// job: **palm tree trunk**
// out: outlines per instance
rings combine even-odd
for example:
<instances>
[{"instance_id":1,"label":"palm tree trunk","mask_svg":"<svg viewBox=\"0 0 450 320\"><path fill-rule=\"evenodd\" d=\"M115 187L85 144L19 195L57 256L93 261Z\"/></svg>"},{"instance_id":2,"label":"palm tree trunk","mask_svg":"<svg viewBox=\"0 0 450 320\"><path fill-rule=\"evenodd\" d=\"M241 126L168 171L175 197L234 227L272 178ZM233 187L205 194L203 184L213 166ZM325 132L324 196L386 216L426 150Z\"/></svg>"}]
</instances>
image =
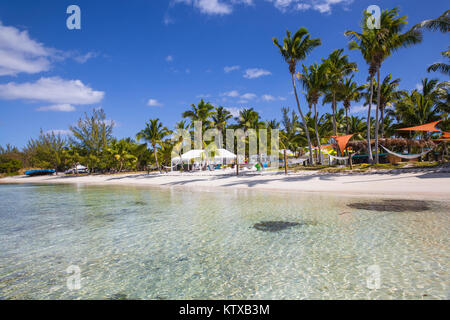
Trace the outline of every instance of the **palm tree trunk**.
<instances>
[{"instance_id":1,"label":"palm tree trunk","mask_svg":"<svg viewBox=\"0 0 450 320\"><path fill-rule=\"evenodd\" d=\"M333 125L334 135L337 136L337 132L336 115L336 102L335 93L333 93L332 100L332 109L333 121Z\"/></svg>"},{"instance_id":2,"label":"palm tree trunk","mask_svg":"<svg viewBox=\"0 0 450 320\"><path fill-rule=\"evenodd\" d=\"M294 92L298 109L304 126L305 132L307 138L309 149L309 160L311 165L313 164L312 149L312 147L309 133L308 129L307 124L302 111L301 110L298 98L297 90L296 89L295 82L294 73L291 74L293 89L294 87Z\"/></svg>"},{"instance_id":3,"label":"palm tree trunk","mask_svg":"<svg viewBox=\"0 0 450 320\"><path fill-rule=\"evenodd\" d=\"M379 154L378 150L379 144L378 146L379 121L379 116L380 102L381 94L380 75L380 67L378 67L377 70L377 105L376 109L375 138L375 163L378 164L379 162Z\"/></svg>"},{"instance_id":4,"label":"palm tree trunk","mask_svg":"<svg viewBox=\"0 0 450 320\"><path fill-rule=\"evenodd\" d=\"M371 107L373 96L373 77L371 74L370 85L370 94L368 107L367 126L367 132L368 152L368 161L369 163L373 163L373 159L371 147L370 133L371 129L370 121L371 111Z\"/></svg>"},{"instance_id":5,"label":"palm tree trunk","mask_svg":"<svg viewBox=\"0 0 450 320\"><path fill-rule=\"evenodd\" d=\"M217 142L218 146L217 147L218 149L223 148L224 148L222 142L223 139L222 130L221 128L218 128L219 133L218 137L219 135L219 139L218 139L219 141Z\"/></svg>"},{"instance_id":6,"label":"palm tree trunk","mask_svg":"<svg viewBox=\"0 0 450 320\"><path fill-rule=\"evenodd\" d=\"M380 115L380 126L381 126L380 130L381 138L384 138L384 106L381 106Z\"/></svg>"},{"instance_id":7,"label":"palm tree trunk","mask_svg":"<svg viewBox=\"0 0 450 320\"><path fill-rule=\"evenodd\" d=\"M318 163L321 164L322 164L322 160L321 147L320 139L318 130L317 117L317 110L316 103L314 103L314 108L315 118L314 116L315 124L315 130L317 142L318 150Z\"/></svg>"},{"instance_id":8,"label":"palm tree trunk","mask_svg":"<svg viewBox=\"0 0 450 320\"><path fill-rule=\"evenodd\" d=\"M287 168L287 156L286 147L284 150L284 167L285 175L289 174L288 173Z\"/></svg>"},{"instance_id":9,"label":"palm tree trunk","mask_svg":"<svg viewBox=\"0 0 450 320\"><path fill-rule=\"evenodd\" d=\"M346 135L350 134L349 133L349 124L348 113L348 109L346 106L345 110L346 116Z\"/></svg>"},{"instance_id":10,"label":"palm tree trunk","mask_svg":"<svg viewBox=\"0 0 450 320\"><path fill-rule=\"evenodd\" d=\"M158 161L157 154L156 146L154 145L152 145L152 146L154 150L154 154L156 165L159 171L161 172Z\"/></svg>"}]
</instances>

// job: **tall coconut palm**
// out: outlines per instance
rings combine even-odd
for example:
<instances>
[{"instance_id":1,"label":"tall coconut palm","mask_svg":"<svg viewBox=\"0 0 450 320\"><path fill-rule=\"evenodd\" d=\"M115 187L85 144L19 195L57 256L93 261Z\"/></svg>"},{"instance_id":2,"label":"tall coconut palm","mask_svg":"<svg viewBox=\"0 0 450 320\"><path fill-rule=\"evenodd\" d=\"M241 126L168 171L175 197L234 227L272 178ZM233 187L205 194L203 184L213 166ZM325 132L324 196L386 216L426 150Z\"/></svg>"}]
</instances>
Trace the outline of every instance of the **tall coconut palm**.
<instances>
[{"instance_id":1,"label":"tall coconut palm","mask_svg":"<svg viewBox=\"0 0 450 320\"><path fill-rule=\"evenodd\" d=\"M245 131L249 129L257 129L260 125L260 117L257 111L256 111L252 108L245 108L241 110L240 109L239 115L236 119L236 122L237 120L239 126Z\"/></svg>"},{"instance_id":2,"label":"tall coconut palm","mask_svg":"<svg viewBox=\"0 0 450 320\"><path fill-rule=\"evenodd\" d=\"M211 118L214 125L218 130L219 131L219 135L218 148L223 148L223 131L227 124L228 120L232 118L232 116L230 112L225 108L221 106L215 108L212 114Z\"/></svg>"},{"instance_id":3,"label":"tall coconut palm","mask_svg":"<svg viewBox=\"0 0 450 320\"><path fill-rule=\"evenodd\" d=\"M320 97L327 88L326 73L326 68L325 64L318 65L315 63L308 68L304 65L302 65L302 73L298 73L297 75L303 87L303 89L307 91L306 98L309 103L314 106L314 121L315 133L317 142L317 146L321 151L321 145L317 119L318 117L317 108L317 104ZM321 152L318 152L318 161L321 165L322 159Z\"/></svg>"},{"instance_id":4,"label":"tall coconut palm","mask_svg":"<svg viewBox=\"0 0 450 320\"><path fill-rule=\"evenodd\" d=\"M157 153L157 145L161 146L163 139L172 133L166 127L162 125L158 118L155 119L150 119L150 121L146 123L146 127L136 134L136 138L138 141L142 139L150 143L152 146L154 153L155 160L157 168L161 171L158 160Z\"/></svg>"},{"instance_id":5,"label":"tall coconut palm","mask_svg":"<svg viewBox=\"0 0 450 320\"><path fill-rule=\"evenodd\" d=\"M212 116L213 112L214 106L212 105L208 102L205 103L203 99L201 99L201 100L197 105L193 104L191 104L191 110L188 110L182 113L182 117L184 118L188 118L192 121L191 125L192 125L194 121L201 121L202 123L202 128L203 130L209 127L210 125L210 117Z\"/></svg>"},{"instance_id":6,"label":"tall coconut palm","mask_svg":"<svg viewBox=\"0 0 450 320\"><path fill-rule=\"evenodd\" d=\"M337 136L336 118L337 104L337 96L341 86L343 82L344 77L349 75L353 72L358 70L355 62L349 62L348 55L342 55L344 50L342 49L336 49L329 55L327 59L321 59L326 67L326 74L328 82L327 91L332 104L333 124L334 135Z\"/></svg>"},{"instance_id":7,"label":"tall coconut palm","mask_svg":"<svg viewBox=\"0 0 450 320\"><path fill-rule=\"evenodd\" d=\"M364 88L364 85L359 86L353 80L353 75L352 77L347 78L339 89L339 97L338 99L343 101L344 106L345 110L346 128L346 134L349 134L349 120L348 115L351 106L351 102L358 102L361 98L361 93Z\"/></svg>"},{"instance_id":8,"label":"tall coconut palm","mask_svg":"<svg viewBox=\"0 0 450 320\"><path fill-rule=\"evenodd\" d=\"M299 61L304 60L313 49L321 44L321 40L317 38L311 39L307 29L302 26L292 37L289 30L286 31L286 36L283 41L283 46L280 45L277 38L272 38L274 45L278 47L283 58L288 65L295 97L296 99L297 107L303 123L307 139L310 152L309 159L311 164L313 163L312 154L312 148L311 141L305 118L301 109L295 83L295 78L296 68Z\"/></svg>"},{"instance_id":9,"label":"tall coconut palm","mask_svg":"<svg viewBox=\"0 0 450 320\"><path fill-rule=\"evenodd\" d=\"M352 41L350 44L350 49L359 49L363 54L363 56L369 65L369 72L371 93L373 93L373 77L376 73L377 79L377 83L380 83L380 68L385 59L389 57L393 52L402 47L407 47L422 41L422 33L417 29L412 29L404 33L400 33L407 22L407 16L399 16L399 9L395 8L390 10L383 10L380 19L380 28L369 28L367 20L372 18L368 12L364 13L362 28L363 32L359 33L352 31L346 31L345 34L358 41ZM379 160L378 153L379 110L380 110L381 86L378 86L377 95L377 102L375 130L375 161L377 164ZM372 101L372 98L369 98L369 112Z\"/></svg>"},{"instance_id":10,"label":"tall coconut palm","mask_svg":"<svg viewBox=\"0 0 450 320\"><path fill-rule=\"evenodd\" d=\"M381 84L380 95L380 134L382 138L384 135L384 115L386 108L391 106L397 101L402 98L405 93L404 91L397 91L397 87L399 86L400 82L399 78L392 80L392 75L388 74L383 80ZM378 83L376 83L375 86L378 92Z\"/></svg>"}]
</instances>

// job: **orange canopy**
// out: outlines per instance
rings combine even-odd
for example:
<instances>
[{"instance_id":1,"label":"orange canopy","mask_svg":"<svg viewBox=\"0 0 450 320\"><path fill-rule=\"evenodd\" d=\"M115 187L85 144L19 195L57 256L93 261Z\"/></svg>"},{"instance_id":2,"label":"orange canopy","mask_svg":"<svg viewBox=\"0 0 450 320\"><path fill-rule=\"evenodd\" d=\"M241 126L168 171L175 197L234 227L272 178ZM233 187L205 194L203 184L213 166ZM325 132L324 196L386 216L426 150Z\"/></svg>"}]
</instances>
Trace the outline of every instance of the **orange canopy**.
<instances>
[{"instance_id":1,"label":"orange canopy","mask_svg":"<svg viewBox=\"0 0 450 320\"><path fill-rule=\"evenodd\" d=\"M435 139L432 140L436 141L450 141L450 136L449 138Z\"/></svg>"},{"instance_id":2,"label":"orange canopy","mask_svg":"<svg viewBox=\"0 0 450 320\"><path fill-rule=\"evenodd\" d=\"M434 122L422 125L412 127L397 129L395 130L406 131L431 131L436 132L441 130L439 130L434 127L442 120L439 120Z\"/></svg>"},{"instance_id":3,"label":"orange canopy","mask_svg":"<svg viewBox=\"0 0 450 320\"><path fill-rule=\"evenodd\" d=\"M446 138L450 138L450 132L443 132L442 136Z\"/></svg>"},{"instance_id":4,"label":"orange canopy","mask_svg":"<svg viewBox=\"0 0 450 320\"><path fill-rule=\"evenodd\" d=\"M337 141L339 148L341 152L341 154L343 154L346 146L348 142L354 134L349 134L351 135L337 136L332 136L332 138L333 138Z\"/></svg>"}]
</instances>

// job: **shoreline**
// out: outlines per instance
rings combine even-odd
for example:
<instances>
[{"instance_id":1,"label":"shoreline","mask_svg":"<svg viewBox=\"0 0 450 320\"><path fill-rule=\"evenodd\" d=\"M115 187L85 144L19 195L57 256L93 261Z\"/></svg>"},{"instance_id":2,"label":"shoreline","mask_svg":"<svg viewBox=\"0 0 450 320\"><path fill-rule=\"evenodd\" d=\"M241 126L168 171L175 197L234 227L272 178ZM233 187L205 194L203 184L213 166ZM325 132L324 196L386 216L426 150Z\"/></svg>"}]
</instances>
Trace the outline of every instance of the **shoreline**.
<instances>
[{"instance_id":1,"label":"shoreline","mask_svg":"<svg viewBox=\"0 0 450 320\"><path fill-rule=\"evenodd\" d=\"M244 172L240 177L232 174L172 173L164 174L156 173L131 173L108 175L97 175L69 176L65 175L28 177L24 176L5 177L0 179L0 184L72 184L95 185L131 186L174 188L182 188L206 192L217 190L241 189L248 190L260 190L272 192L307 193L330 193L345 196L377 197L450 200L450 173L446 171L439 171L430 169L417 172L410 172L394 173L390 172L358 173L323 173L315 171L292 173L286 176L279 172L270 172L249 174Z\"/></svg>"}]
</instances>

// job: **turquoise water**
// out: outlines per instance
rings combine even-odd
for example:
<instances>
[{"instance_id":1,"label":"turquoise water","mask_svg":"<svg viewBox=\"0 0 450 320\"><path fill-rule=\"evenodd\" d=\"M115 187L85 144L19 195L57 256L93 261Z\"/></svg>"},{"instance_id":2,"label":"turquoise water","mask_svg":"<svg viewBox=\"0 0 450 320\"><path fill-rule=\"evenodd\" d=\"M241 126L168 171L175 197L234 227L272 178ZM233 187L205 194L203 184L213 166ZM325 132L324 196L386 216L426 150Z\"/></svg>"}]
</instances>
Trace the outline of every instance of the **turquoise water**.
<instances>
[{"instance_id":1,"label":"turquoise water","mask_svg":"<svg viewBox=\"0 0 450 320\"><path fill-rule=\"evenodd\" d=\"M429 202L425 211L409 209L404 212L355 209L348 204L372 202L376 200L319 194L290 194L236 190L205 192L182 189L156 189L133 187L62 185L0 185L0 299L309 299L449 299L449 201ZM82 288L70 291L67 286L67 268L72 265L79 266ZM273 232L253 225L268 221L291 222L285 229ZM367 285L374 276L370 271L374 265L379 269L379 286Z\"/></svg>"}]
</instances>

